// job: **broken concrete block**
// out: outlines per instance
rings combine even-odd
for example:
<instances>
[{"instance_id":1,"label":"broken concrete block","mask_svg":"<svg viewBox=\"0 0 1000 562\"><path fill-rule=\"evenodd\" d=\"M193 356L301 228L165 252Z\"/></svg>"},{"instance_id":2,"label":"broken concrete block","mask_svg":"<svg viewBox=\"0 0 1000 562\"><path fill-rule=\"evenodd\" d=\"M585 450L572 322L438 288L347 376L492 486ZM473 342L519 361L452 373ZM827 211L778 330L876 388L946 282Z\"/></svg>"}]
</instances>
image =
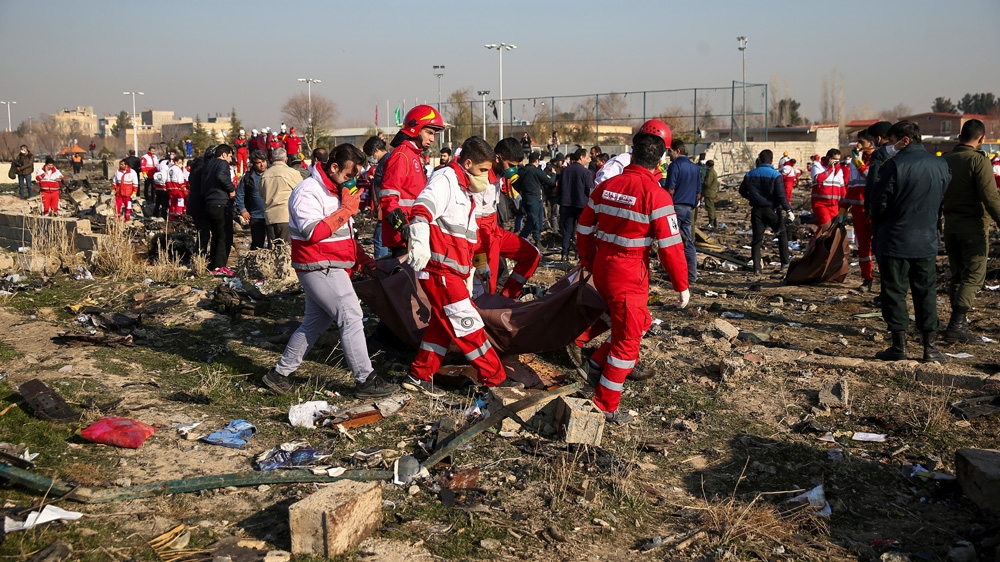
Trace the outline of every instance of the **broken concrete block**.
<instances>
[{"instance_id":1,"label":"broken concrete block","mask_svg":"<svg viewBox=\"0 0 1000 562\"><path fill-rule=\"evenodd\" d=\"M723 380L738 376L744 373L746 369L746 361L740 357L724 357L719 364L719 372Z\"/></svg>"},{"instance_id":2,"label":"broken concrete block","mask_svg":"<svg viewBox=\"0 0 1000 562\"><path fill-rule=\"evenodd\" d=\"M291 536L291 550L293 554L311 554L323 557L334 557L355 547L380 526L382 497L380 485L374 482L358 482L343 480L335 483L294 504L289 507L289 524Z\"/></svg>"},{"instance_id":3,"label":"broken concrete block","mask_svg":"<svg viewBox=\"0 0 1000 562\"><path fill-rule=\"evenodd\" d=\"M49 257L35 256L28 254L20 254L20 265L22 270L33 273L42 273L46 275L53 275L58 272L61 267L61 260L56 257Z\"/></svg>"},{"instance_id":4,"label":"broken concrete block","mask_svg":"<svg viewBox=\"0 0 1000 562\"><path fill-rule=\"evenodd\" d=\"M1000 451L987 449L959 449L956 453L955 467L958 481L966 495L978 506L984 509L989 509L1000 515Z\"/></svg>"},{"instance_id":5,"label":"broken concrete block","mask_svg":"<svg viewBox=\"0 0 1000 562\"><path fill-rule=\"evenodd\" d=\"M723 319L716 319L710 324L709 329L718 336L731 341L737 337L741 332L729 322Z\"/></svg>"},{"instance_id":6,"label":"broken concrete block","mask_svg":"<svg viewBox=\"0 0 1000 562\"><path fill-rule=\"evenodd\" d=\"M4 272L13 271L15 267L15 261L11 256L4 253L0 252L0 272Z\"/></svg>"},{"instance_id":7,"label":"broken concrete block","mask_svg":"<svg viewBox=\"0 0 1000 562\"><path fill-rule=\"evenodd\" d=\"M536 430L553 421L555 417L555 396L545 399L516 413L513 417L504 419L500 427L500 431L519 431L522 426L517 420L521 421L532 430ZM508 405L543 391L539 390L504 387L505 388L490 388L487 408L493 414Z\"/></svg>"},{"instance_id":8,"label":"broken concrete block","mask_svg":"<svg viewBox=\"0 0 1000 562\"><path fill-rule=\"evenodd\" d=\"M75 205L79 206L83 202L91 198L88 193L82 189L78 189L78 190L70 192L68 195L68 199Z\"/></svg>"},{"instance_id":9,"label":"broken concrete block","mask_svg":"<svg viewBox=\"0 0 1000 562\"><path fill-rule=\"evenodd\" d=\"M557 426L567 443L574 443L600 446L603 435L603 431L606 420L605 415L591 400L566 397L559 397L556 408L556 418Z\"/></svg>"},{"instance_id":10,"label":"broken concrete block","mask_svg":"<svg viewBox=\"0 0 1000 562\"><path fill-rule=\"evenodd\" d=\"M832 383L825 384L819 393L819 405L822 407L842 407L846 408L849 400L849 393L846 379Z\"/></svg>"}]
</instances>

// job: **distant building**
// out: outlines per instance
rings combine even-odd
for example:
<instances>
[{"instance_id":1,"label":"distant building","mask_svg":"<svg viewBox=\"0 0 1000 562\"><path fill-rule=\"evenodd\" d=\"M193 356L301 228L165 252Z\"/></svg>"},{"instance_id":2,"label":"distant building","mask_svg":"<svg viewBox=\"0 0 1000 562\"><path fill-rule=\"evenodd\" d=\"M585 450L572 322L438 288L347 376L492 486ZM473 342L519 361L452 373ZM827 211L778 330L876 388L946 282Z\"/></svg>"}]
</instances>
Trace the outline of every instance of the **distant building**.
<instances>
[{"instance_id":1,"label":"distant building","mask_svg":"<svg viewBox=\"0 0 1000 562\"><path fill-rule=\"evenodd\" d=\"M93 106L79 106L74 109L64 109L56 113L51 114L51 118L59 125L71 131L75 129L88 136L92 136L98 134L98 119L94 111Z\"/></svg>"},{"instance_id":2,"label":"distant building","mask_svg":"<svg viewBox=\"0 0 1000 562\"><path fill-rule=\"evenodd\" d=\"M837 124L816 124L807 126L762 128L748 127L746 149L737 137L731 136L734 132L730 128L701 130L703 141L711 143L705 151L707 159L715 161L717 170L720 175L745 172L753 168L753 161L762 150L769 149L775 154L775 163L786 151L790 158L796 159L796 166L805 170L810 157L815 154L825 155L829 148L839 148L839 129Z\"/></svg>"},{"instance_id":3,"label":"distant building","mask_svg":"<svg viewBox=\"0 0 1000 562\"><path fill-rule=\"evenodd\" d=\"M182 117L178 119L174 119L174 112L165 110L146 110L141 112L141 127L151 129L155 131L159 130L162 131L163 126L177 124L192 123L193 119L189 117Z\"/></svg>"},{"instance_id":4,"label":"distant building","mask_svg":"<svg viewBox=\"0 0 1000 562\"><path fill-rule=\"evenodd\" d=\"M986 139L1000 139L1000 119L989 115L970 114L937 113L929 112L904 117L901 119L915 122L920 128L922 137L928 137L946 139L957 139L962 127L969 119L980 119L986 127Z\"/></svg>"}]
</instances>

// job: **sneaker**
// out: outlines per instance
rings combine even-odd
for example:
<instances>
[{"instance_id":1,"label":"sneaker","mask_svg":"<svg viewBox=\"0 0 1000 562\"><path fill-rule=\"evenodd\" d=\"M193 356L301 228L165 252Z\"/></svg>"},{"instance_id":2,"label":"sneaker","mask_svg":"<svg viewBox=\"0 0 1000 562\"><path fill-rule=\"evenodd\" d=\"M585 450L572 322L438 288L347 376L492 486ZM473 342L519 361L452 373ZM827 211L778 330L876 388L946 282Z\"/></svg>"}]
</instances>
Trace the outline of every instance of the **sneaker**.
<instances>
[{"instance_id":1,"label":"sneaker","mask_svg":"<svg viewBox=\"0 0 1000 562\"><path fill-rule=\"evenodd\" d=\"M614 412L604 412L605 416L606 422L622 425L630 423L634 421L634 417L630 414L619 409Z\"/></svg>"},{"instance_id":2,"label":"sneaker","mask_svg":"<svg viewBox=\"0 0 1000 562\"><path fill-rule=\"evenodd\" d=\"M276 394L286 394L296 390L296 385L292 383L289 376L285 376L278 374L272 367L262 379L262 382L271 390Z\"/></svg>"},{"instance_id":3,"label":"sneaker","mask_svg":"<svg viewBox=\"0 0 1000 562\"><path fill-rule=\"evenodd\" d=\"M228 276L228 274L225 270L225 268L220 267L210 272L212 276L221 277Z\"/></svg>"},{"instance_id":4,"label":"sneaker","mask_svg":"<svg viewBox=\"0 0 1000 562\"><path fill-rule=\"evenodd\" d=\"M644 359L640 359L636 365L628 375L627 377L629 380L638 381L646 380L653 377L656 373L656 369Z\"/></svg>"},{"instance_id":5,"label":"sneaker","mask_svg":"<svg viewBox=\"0 0 1000 562\"><path fill-rule=\"evenodd\" d=\"M371 373L364 383L356 384L355 396L359 398L379 398L389 396L400 390L398 385L387 382L377 375Z\"/></svg>"},{"instance_id":6,"label":"sneaker","mask_svg":"<svg viewBox=\"0 0 1000 562\"><path fill-rule=\"evenodd\" d=\"M582 348L573 343L569 343L565 348L571 364L575 367L583 366L584 360Z\"/></svg>"},{"instance_id":7,"label":"sneaker","mask_svg":"<svg viewBox=\"0 0 1000 562\"><path fill-rule=\"evenodd\" d=\"M435 388L432 380L425 381L417 378L410 373L403 382L402 387L411 391L424 393L429 396L436 397L444 396L445 393Z\"/></svg>"},{"instance_id":8,"label":"sneaker","mask_svg":"<svg viewBox=\"0 0 1000 562\"><path fill-rule=\"evenodd\" d=\"M582 363L584 364L577 368L577 372L594 388L598 386L602 372L602 370L596 362L588 359Z\"/></svg>"}]
</instances>

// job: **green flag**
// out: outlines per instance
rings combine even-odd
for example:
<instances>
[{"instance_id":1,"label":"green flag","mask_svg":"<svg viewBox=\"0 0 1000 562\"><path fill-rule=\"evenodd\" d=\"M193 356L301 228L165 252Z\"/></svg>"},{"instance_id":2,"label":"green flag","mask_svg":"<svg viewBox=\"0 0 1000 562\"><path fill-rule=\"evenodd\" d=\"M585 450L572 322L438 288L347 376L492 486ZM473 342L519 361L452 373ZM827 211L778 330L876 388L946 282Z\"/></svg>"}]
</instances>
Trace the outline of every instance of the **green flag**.
<instances>
[{"instance_id":1,"label":"green flag","mask_svg":"<svg viewBox=\"0 0 1000 562\"><path fill-rule=\"evenodd\" d=\"M395 120L397 128L402 126L403 113L402 115L402 108L403 107L399 106L395 109Z\"/></svg>"}]
</instances>

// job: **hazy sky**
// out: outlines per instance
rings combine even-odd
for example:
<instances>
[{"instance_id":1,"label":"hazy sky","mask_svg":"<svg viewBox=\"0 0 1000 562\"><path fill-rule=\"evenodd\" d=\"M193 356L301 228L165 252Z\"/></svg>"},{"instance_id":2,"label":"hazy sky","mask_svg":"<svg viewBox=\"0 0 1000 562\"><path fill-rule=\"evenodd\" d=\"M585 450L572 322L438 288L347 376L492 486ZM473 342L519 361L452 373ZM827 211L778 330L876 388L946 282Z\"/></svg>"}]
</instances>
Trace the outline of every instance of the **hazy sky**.
<instances>
[{"instance_id":1,"label":"hazy sky","mask_svg":"<svg viewBox=\"0 0 1000 562\"><path fill-rule=\"evenodd\" d=\"M403 99L437 101L437 83L431 65L444 64L443 96L459 88L498 90L498 53L484 49L483 43L513 42L519 48L504 55L504 95L508 98L716 86L725 86L742 75L737 35L748 35L747 81L770 83L775 76L801 104L804 116L818 120L822 78L835 67L843 74L846 108L866 105L877 111L901 103L925 112L936 95L955 99L967 92L1000 92L1000 75L995 60L1000 53L999 0L967 0L957 3L923 0L813 2L720 0L682 3L663 0L546 2L422 2L390 0L367 2L174 0L164 3L0 0L0 100L15 100L13 123L76 105L93 105L98 115L131 108L131 100L121 92L138 89L147 95L137 99L138 108L167 109L186 116L226 113L234 106L247 128L279 125L281 105L290 95L306 90L296 79L309 76L323 80L312 91L338 102L341 126L351 121L372 122L376 103L383 123L386 97L394 108Z\"/></svg>"}]
</instances>

